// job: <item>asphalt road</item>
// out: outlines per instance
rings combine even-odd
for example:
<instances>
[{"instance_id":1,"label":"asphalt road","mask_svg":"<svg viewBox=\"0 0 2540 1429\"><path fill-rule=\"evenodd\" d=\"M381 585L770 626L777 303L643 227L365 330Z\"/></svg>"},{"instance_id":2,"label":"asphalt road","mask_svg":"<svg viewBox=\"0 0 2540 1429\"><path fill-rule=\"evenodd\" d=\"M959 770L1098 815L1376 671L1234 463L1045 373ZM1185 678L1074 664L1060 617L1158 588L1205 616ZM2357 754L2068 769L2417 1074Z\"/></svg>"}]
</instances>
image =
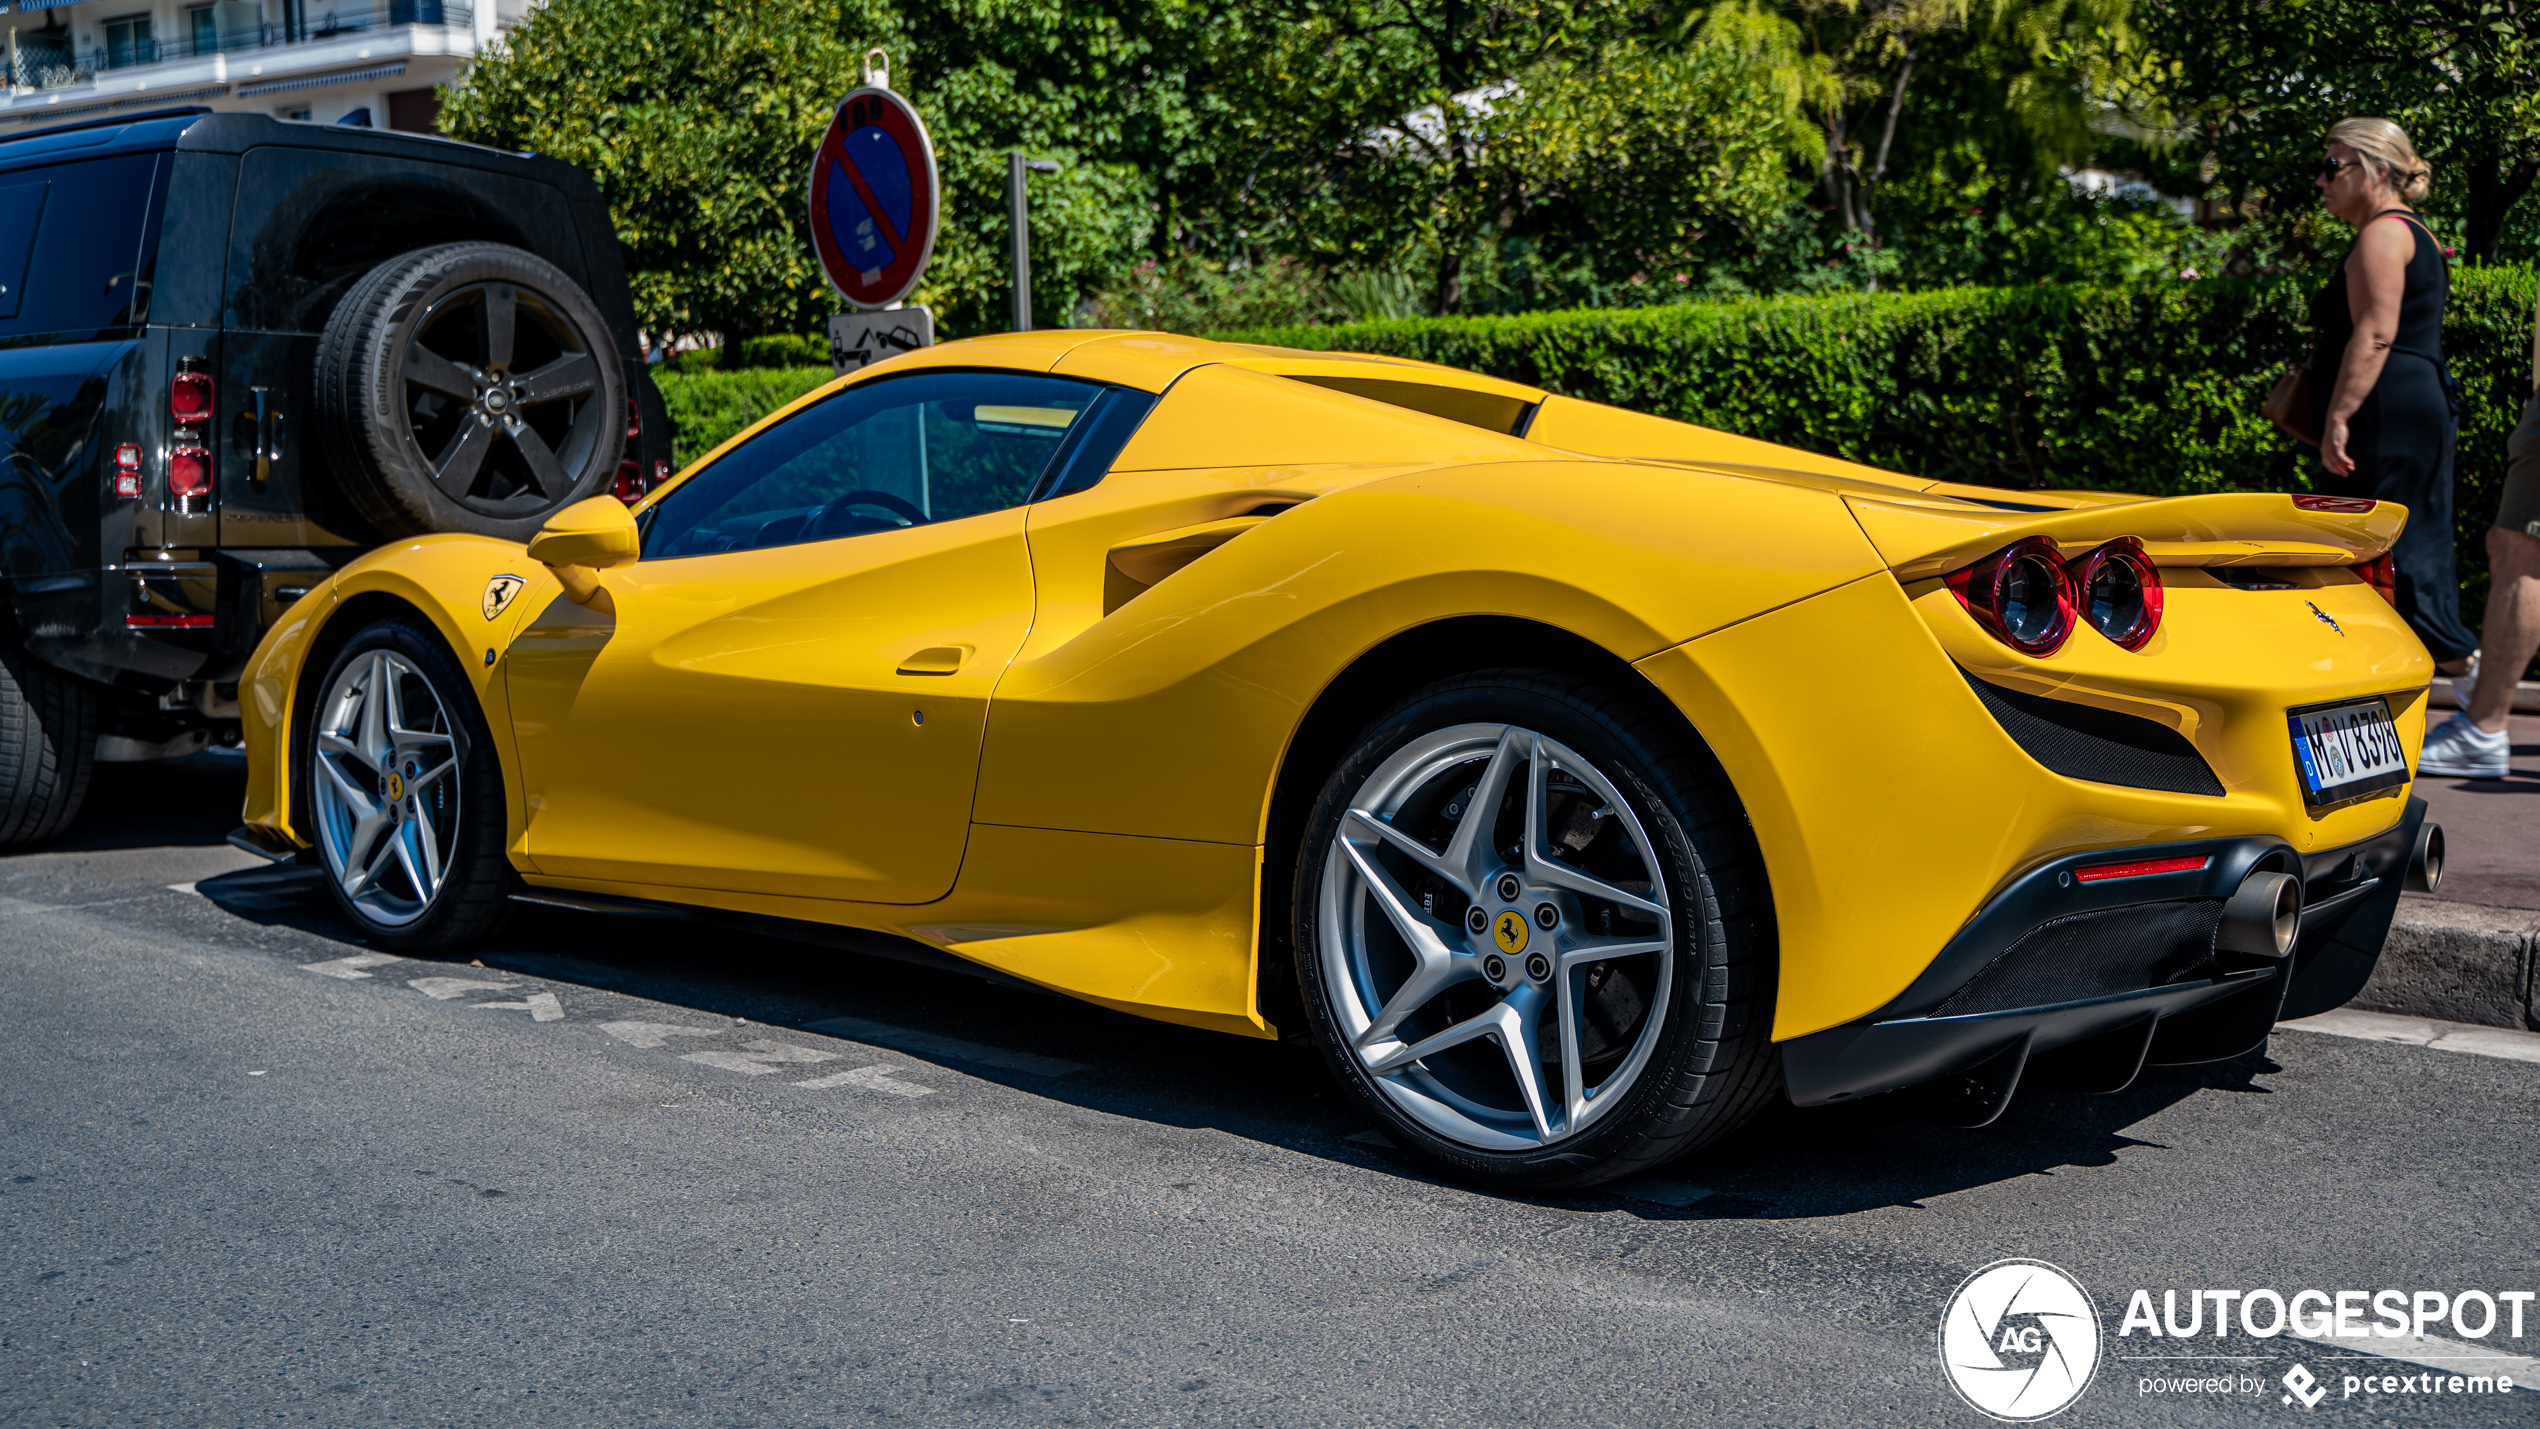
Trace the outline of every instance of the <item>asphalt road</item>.
<instances>
[{"instance_id":1,"label":"asphalt road","mask_svg":"<svg viewBox=\"0 0 2540 1429\"><path fill-rule=\"evenodd\" d=\"M218 843L236 810L237 769L207 756L174 768L103 770L96 812L63 847L0 863L0 1425L477 1424L843 1425L896 1420L990 1424L1983 1424L1944 1387L1934 1347L1941 1306L1971 1271L2005 1256L2051 1260L2085 1283L2111 1336L2097 1379L2059 1423L2243 1421L2311 1414L2393 1424L2535 1423L2540 1393L2283 1402L2277 1379L2299 1361L2329 1381L2360 1361L2289 1340L2113 1338L2133 1287L2540 1288L2540 1065L2288 1031L2238 1064L2153 1074L2114 1098L2029 1093L1989 1130L1941 1129L1884 1104L1776 1116L1712 1155L1622 1193L1512 1200L1443 1184L1373 1143L1306 1050L1186 1031L928 969L675 923L542 911L503 949L436 965L365 954L303 875L266 869ZM2143 1392L2180 1349L2222 1356L2260 1392Z\"/></svg>"}]
</instances>

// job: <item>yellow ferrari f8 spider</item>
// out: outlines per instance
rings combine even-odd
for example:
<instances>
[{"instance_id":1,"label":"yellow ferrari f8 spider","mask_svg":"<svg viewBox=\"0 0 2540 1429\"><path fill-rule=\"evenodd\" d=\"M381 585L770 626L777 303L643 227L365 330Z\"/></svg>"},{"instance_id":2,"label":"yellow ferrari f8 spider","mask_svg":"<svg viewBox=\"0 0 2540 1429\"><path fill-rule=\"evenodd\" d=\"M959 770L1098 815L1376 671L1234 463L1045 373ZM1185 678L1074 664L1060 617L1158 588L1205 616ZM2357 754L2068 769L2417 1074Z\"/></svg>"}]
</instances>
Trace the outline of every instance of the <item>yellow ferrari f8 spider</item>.
<instances>
[{"instance_id":1,"label":"yellow ferrari f8 spider","mask_svg":"<svg viewBox=\"0 0 2540 1429\"><path fill-rule=\"evenodd\" d=\"M1981 1126L2024 1084L2115 1092L2151 1065L2236 1057L2280 1020L2344 1003L2372 970L2402 887L2439 876L2441 839L2409 792L2431 664L2377 585L2407 513L2387 504L2261 493L2157 499L1941 485L1430 365L1115 333L1053 332L949 343L832 382L730 441L630 510L605 497L568 509L530 543L434 535L368 553L292 605L255 654L242 691L252 772L242 845L321 862L343 911L379 944L428 951L486 937L520 898L618 907L632 900L843 925L1119 1010L1244 1036L1307 1036L1393 1139L1463 1176L1510 1189L1591 1185L1716 1141L1774 1097L1815 1106L1914 1087L1921 1114Z\"/></svg>"}]
</instances>

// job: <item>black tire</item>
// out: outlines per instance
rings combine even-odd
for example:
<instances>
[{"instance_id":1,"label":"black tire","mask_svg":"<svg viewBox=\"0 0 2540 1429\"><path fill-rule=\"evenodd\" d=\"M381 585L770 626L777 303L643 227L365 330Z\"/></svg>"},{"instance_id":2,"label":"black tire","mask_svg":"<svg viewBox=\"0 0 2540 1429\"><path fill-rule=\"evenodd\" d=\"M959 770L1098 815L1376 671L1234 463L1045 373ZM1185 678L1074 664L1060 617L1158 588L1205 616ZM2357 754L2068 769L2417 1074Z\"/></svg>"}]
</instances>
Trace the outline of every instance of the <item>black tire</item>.
<instances>
[{"instance_id":1,"label":"black tire","mask_svg":"<svg viewBox=\"0 0 2540 1429\"><path fill-rule=\"evenodd\" d=\"M1584 1187L1651 1168L1725 1137L1781 1095L1780 1063L1770 1038L1778 962L1769 889L1750 827L1722 770L1674 711L1646 692L1570 671L1509 670L1478 673L1434 684L1394 705L1363 732L1323 786L1299 850L1294 917L1297 976L1315 1038L1338 1079L1396 1142L1461 1179L1518 1192ZM1663 874L1672 924L1672 983L1636 1080L1617 1090L1622 1100L1567 1138L1520 1149L1494 1150L1445 1136L1404 1111L1380 1086L1342 1030L1322 944L1322 885L1350 802L1401 750L1461 726L1519 726L1574 751L1605 777L1637 818ZM1445 907L1459 896L1441 882L1433 915L1444 929L1482 909L1478 903L1450 916ZM1470 1014L1439 1013L1440 1023Z\"/></svg>"},{"instance_id":2,"label":"black tire","mask_svg":"<svg viewBox=\"0 0 2540 1429\"><path fill-rule=\"evenodd\" d=\"M426 248L382 263L352 286L330 316L318 347L315 378L317 430L328 464L349 503L385 538L453 530L524 541L557 509L609 489L621 459L628 409L624 369L599 308L562 271L534 255L506 245L476 242Z\"/></svg>"},{"instance_id":3,"label":"black tire","mask_svg":"<svg viewBox=\"0 0 2540 1429\"><path fill-rule=\"evenodd\" d=\"M490 938L510 922L517 907L509 900L519 881L505 854L505 793L497 749L465 672L432 627L418 617L399 617L366 626L347 641L303 706L307 716L296 721L292 764L297 822L317 845L316 858L339 909L375 944L404 951L441 953ZM343 847L329 831L320 788L328 773L319 766L319 733L329 720L331 695L351 671L383 652L403 663L398 677L427 685L453 744L451 773L431 784L432 817L456 822L440 845L443 880L411 915L385 915L347 889L345 854L375 853L382 845L375 840L358 849ZM411 683L404 703L408 721L428 727L436 721L418 717ZM408 880L403 891L421 892Z\"/></svg>"},{"instance_id":4,"label":"black tire","mask_svg":"<svg viewBox=\"0 0 2540 1429\"><path fill-rule=\"evenodd\" d=\"M40 664L19 648L0 642L0 849L42 844L63 834L80 810L93 767L99 717L97 690L90 683Z\"/></svg>"}]
</instances>

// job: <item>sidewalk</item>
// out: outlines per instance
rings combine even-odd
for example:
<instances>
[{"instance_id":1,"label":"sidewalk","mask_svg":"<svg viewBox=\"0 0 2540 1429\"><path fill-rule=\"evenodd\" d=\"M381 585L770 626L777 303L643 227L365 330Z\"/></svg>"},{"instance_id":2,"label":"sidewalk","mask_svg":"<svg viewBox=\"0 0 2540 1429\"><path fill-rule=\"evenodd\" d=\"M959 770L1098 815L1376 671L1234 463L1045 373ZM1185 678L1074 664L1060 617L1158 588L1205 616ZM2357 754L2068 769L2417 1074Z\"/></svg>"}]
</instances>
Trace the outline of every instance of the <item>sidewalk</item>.
<instances>
[{"instance_id":1,"label":"sidewalk","mask_svg":"<svg viewBox=\"0 0 2540 1429\"><path fill-rule=\"evenodd\" d=\"M2509 721L2514 740L2513 773L2501 780L2421 779L2414 788L2446 835L2447 867L2438 893L2405 895L2375 976L2350 1006L2360 1009L2492 1026L2540 1029L2540 820L2540 715L2516 715ZM2433 722L2450 717L2448 708L2431 711Z\"/></svg>"},{"instance_id":2,"label":"sidewalk","mask_svg":"<svg viewBox=\"0 0 2540 1429\"><path fill-rule=\"evenodd\" d=\"M2516 715L2508 723L2514 739L2513 774L2501 780L2420 779L2414 791L2430 805L2431 816L2445 830L2448 854L2445 875L2437 899L2540 911L2540 716ZM2429 725L2451 717L2448 709L2431 711Z\"/></svg>"}]
</instances>

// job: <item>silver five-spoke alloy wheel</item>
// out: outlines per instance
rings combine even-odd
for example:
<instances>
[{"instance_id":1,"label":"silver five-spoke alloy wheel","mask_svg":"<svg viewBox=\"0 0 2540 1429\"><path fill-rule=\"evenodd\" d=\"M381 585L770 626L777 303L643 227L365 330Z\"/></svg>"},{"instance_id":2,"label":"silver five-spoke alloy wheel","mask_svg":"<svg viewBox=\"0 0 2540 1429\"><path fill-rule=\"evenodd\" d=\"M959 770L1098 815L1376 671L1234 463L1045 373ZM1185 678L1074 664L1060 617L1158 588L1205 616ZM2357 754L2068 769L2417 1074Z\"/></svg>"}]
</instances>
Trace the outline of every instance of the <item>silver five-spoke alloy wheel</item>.
<instances>
[{"instance_id":1,"label":"silver five-spoke alloy wheel","mask_svg":"<svg viewBox=\"0 0 2540 1429\"><path fill-rule=\"evenodd\" d=\"M1673 916L1651 837L1611 779L1578 754L1539 733L1513 725L1464 723L1416 737L1374 770L1350 799L1324 866L1315 912L1322 977L1342 1041L1392 1106L1435 1135L1478 1151L1523 1152L1577 1137L1621 1104L1652 1056L1674 991Z\"/></svg>"},{"instance_id":2,"label":"silver five-spoke alloy wheel","mask_svg":"<svg viewBox=\"0 0 2540 1429\"><path fill-rule=\"evenodd\" d=\"M459 830L458 750L451 716L428 678L393 649L372 649L347 662L321 696L314 728L314 804L319 842L328 871L359 913L385 927L405 926L425 914L448 877Z\"/></svg>"}]
</instances>

